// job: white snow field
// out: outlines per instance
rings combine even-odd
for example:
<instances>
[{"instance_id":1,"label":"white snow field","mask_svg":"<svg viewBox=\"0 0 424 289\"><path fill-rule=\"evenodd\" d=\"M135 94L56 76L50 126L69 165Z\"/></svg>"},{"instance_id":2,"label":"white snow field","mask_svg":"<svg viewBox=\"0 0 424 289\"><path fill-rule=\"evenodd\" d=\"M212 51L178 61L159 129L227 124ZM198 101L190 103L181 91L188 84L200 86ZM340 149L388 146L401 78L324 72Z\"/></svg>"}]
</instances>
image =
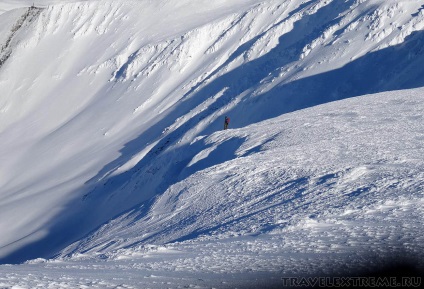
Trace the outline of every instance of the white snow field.
<instances>
[{"instance_id":1,"label":"white snow field","mask_svg":"<svg viewBox=\"0 0 424 289\"><path fill-rule=\"evenodd\" d=\"M424 1L350 0L225 0L26 1L0 0L0 264L0 283L0 288L89 288L262 287L280 283L283 276L347 274L378 269L392 261L407 260L423 270L424 102ZM231 116L230 130L222 130L224 115Z\"/></svg>"},{"instance_id":2,"label":"white snow field","mask_svg":"<svg viewBox=\"0 0 424 289\"><path fill-rule=\"evenodd\" d=\"M23 265L1 266L0 288L260 288L280 282L282 276L323 276L376 269L398 258L417 259L416 265L423 269L424 229L424 160L423 88L371 95L335 102L288 114L243 128L217 132L207 136L200 136L185 148L194 156L181 172L183 180L173 185L148 208L144 204L112 220L85 238L63 250L59 256L49 260L38 258Z\"/></svg>"}]
</instances>

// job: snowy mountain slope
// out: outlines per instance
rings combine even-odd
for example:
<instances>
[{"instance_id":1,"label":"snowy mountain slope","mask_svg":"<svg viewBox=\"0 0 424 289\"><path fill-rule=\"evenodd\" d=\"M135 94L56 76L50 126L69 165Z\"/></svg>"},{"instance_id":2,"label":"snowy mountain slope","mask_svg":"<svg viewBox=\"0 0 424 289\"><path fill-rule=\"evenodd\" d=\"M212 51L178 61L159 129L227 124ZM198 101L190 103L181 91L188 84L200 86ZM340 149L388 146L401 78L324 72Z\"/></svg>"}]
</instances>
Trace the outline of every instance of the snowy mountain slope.
<instances>
[{"instance_id":1,"label":"snowy mountain slope","mask_svg":"<svg viewBox=\"0 0 424 289\"><path fill-rule=\"evenodd\" d=\"M424 163L422 156L424 152L423 89L369 95L319 106L288 114L243 128L217 132L197 139L186 148L192 152L193 158L182 173L187 178L173 185L149 207L135 208L112 220L87 237L64 250L61 255L51 260L37 259L18 266L1 266L0 286L72 288L192 288L282 288L281 277L306 276L336 276L366 273L403 260L414 261L415 273L424 271L423 255L424 199Z\"/></svg>"},{"instance_id":2,"label":"snowy mountain slope","mask_svg":"<svg viewBox=\"0 0 424 289\"><path fill-rule=\"evenodd\" d=\"M412 254L421 254L423 241L424 162L420 156L424 155L423 89L365 96L304 110L235 130L217 132L209 136L200 137L186 148L194 156L181 173L183 181L174 184L148 208L136 208L105 225L92 235L64 251L65 255L72 252L89 254L133 251L134 246L173 243L186 240L195 241L227 240L234 237L267 234L279 236L281 242L296 252L304 246L307 251L317 252L370 251L376 254L385 254L391 250L405 250ZM309 236L322 246L303 243L297 234L305 230ZM314 233L326 231L324 235Z\"/></svg>"},{"instance_id":3,"label":"snowy mountain slope","mask_svg":"<svg viewBox=\"0 0 424 289\"><path fill-rule=\"evenodd\" d=\"M242 127L291 111L329 101L374 92L422 86L422 39L423 14L420 1L235 1L46 1L38 4L46 9L32 9L34 17L26 18L22 25L15 26L28 11L23 9L3 13L0 18L7 25L1 26L2 55L10 53L0 68L0 159L0 231L0 252L3 262L15 262L41 256L50 256L111 218L140 205L199 171L233 157L232 153L214 163L192 162L194 152L190 145L197 137L221 130L223 114L231 114L232 127ZM238 147L237 140L229 149Z\"/></svg>"},{"instance_id":4,"label":"snowy mountain slope","mask_svg":"<svg viewBox=\"0 0 424 289\"><path fill-rule=\"evenodd\" d=\"M47 221L58 214L49 208L58 208L62 215L71 210L70 215L76 214L83 194L77 194L76 208L63 209L68 201L75 196L73 192L81 187L106 163L119 156L118 152L123 143L133 138L144 129L148 129L151 122L155 122L158 112L151 110L151 106L157 105L156 101L146 102L147 92L140 97L141 92L127 87L131 84L110 81L116 65L126 65L119 59L130 56L128 40L138 27L143 27L152 34L138 30L139 38L135 42L147 42L162 41L164 27L151 28L154 18L139 17L140 12L134 8L139 2L129 2L125 5L110 2L102 5L100 10L96 2L53 6L43 11L37 21L29 23L14 35L10 45L16 47L8 60L2 67L2 102L1 129L2 139L8 140L2 147L4 158L2 162L2 188L3 206L15 211L15 215L4 209L4 235L2 245L23 246L12 241L21 239L23 243L27 234L50 227ZM113 56L109 71L96 73L90 68L90 64L100 57L100 62ZM10 219L24 212L27 218L14 226L10 226ZM162 130L157 128L145 142L135 148L142 150L145 143L159 136ZM39 200L43 205L36 208L29 208L33 202L30 196ZM182 5L176 16L185 17L187 9ZM157 7L153 5L144 10L145 15L150 15ZM169 5L160 10L164 15L176 7ZM106 219L120 211L118 207L116 212L106 212ZM179 35L189 28L183 27L175 33ZM225 12L231 14L231 5L226 5ZM165 49L169 44L159 44L158 49ZM157 82L160 78L152 77L147 80ZM145 35L153 38L157 36L159 40L145 39ZM140 104L147 105L145 109L138 108ZM125 55L117 55L116 50L121 51ZM222 17L212 12L211 17ZM105 28L113 30L107 35ZM211 19L199 19L207 23ZM114 31L114 23L120 30ZM189 23L193 20L183 22L190 27ZM110 15L106 20L102 15ZM134 25L133 31L127 27ZM157 50L153 45L149 49ZM99 54L106 47L110 48Z\"/></svg>"}]
</instances>

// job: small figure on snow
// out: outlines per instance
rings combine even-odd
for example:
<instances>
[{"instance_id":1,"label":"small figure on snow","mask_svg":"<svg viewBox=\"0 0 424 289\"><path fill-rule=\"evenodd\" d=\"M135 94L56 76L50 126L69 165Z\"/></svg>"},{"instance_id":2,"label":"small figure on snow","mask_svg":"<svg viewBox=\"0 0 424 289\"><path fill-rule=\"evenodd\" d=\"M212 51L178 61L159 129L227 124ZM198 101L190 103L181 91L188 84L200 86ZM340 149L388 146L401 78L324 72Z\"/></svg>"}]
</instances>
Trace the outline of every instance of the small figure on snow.
<instances>
[{"instance_id":1,"label":"small figure on snow","mask_svg":"<svg viewBox=\"0 0 424 289\"><path fill-rule=\"evenodd\" d=\"M227 116L225 116L224 126L224 130L226 130L228 127L230 120L231 119Z\"/></svg>"}]
</instances>

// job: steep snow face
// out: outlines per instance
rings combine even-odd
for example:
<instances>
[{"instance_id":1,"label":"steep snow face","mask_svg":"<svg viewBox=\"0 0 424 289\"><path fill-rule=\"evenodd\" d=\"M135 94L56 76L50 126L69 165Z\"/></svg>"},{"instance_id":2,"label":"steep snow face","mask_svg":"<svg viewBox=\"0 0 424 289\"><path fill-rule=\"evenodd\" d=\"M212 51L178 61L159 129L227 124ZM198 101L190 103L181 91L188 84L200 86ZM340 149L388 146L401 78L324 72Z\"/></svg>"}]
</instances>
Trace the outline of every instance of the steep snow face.
<instances>
[{"instance_id":1,"label":"steep snow face","mask_svg":"<svg viewBox=\"0 0 424 289\"><path fill-rule=\"evenodd\" d=\"M373 92L422 86L424 79L421 70L423 60L421 31L424 17L419 1L276 1L270 0L186 1L40 1L39 8L11 10L0 15L1 64L0 69L0 188L0 256L12 262L38 256L48 256L114 216L163 192L169 187L206 166L197 166L188 147L197 137L222 129L222 116L230 113L232 120L231 127L242 127L298 109L329 101ZM1 1L14 4L19 1Z\"/></svg>"},{"instance_id":2,"label":"steep snow face","mask_svg":"<svg viewBox=\"0 0 424 289\"><path fill-rule=\"evenodd\" d=\"M181 86L196 67L185 73L178 72L184 66L180 63L191 57L182 58L185 49L191 49L196 40L204 39L209 35L196 34L196 26L208 25L202 32L212 31L210 22L220 21L240 9L249 9L250 2L234 1L226 5L219 1L206 5L201 0L187 8L188 2L170 3L166 1L151 3L135 1L120 3L109 1L100 5L96 2L54 5L42 10L36 9L14 11L2 15L10 25L2 30L2 35L7 35L1 53L4 60L1 67L0 135L2 139L1 190L2 224L1 250L3 255L15 250L42 237L49 231L54 231L55 219L68 218L67 214L86 219L83 224L73 232L62 225L61 240L90 229L93 225L149 197L154 193L147 190L127 198L120 198L123 204L109 203L113 208L103 208L93 224L88 214L78 210L85 205L85 209L92 208L87 197L81 205L82 200L97 183L105 179L124 163L103 167L120 156L119 151L124 144L143 134L142 138L123 156L131 158L133 153L149 149L149 144L159 140L164 129L174 121L178 112L169 118L167 109L182 97ZM131 81L130 71L135 70L134 65L143 65L138 82ZM197 16L191 17L189 7L198 11ZM197 35L186 44L189 33ZM72 198L76 200L75 207L68 205ZM46 250L51 251L55 242L51 242ZM157 18L166 19L158 23ZM102 194L101 199L108 199Z\"/></svg>"}]
</instances>

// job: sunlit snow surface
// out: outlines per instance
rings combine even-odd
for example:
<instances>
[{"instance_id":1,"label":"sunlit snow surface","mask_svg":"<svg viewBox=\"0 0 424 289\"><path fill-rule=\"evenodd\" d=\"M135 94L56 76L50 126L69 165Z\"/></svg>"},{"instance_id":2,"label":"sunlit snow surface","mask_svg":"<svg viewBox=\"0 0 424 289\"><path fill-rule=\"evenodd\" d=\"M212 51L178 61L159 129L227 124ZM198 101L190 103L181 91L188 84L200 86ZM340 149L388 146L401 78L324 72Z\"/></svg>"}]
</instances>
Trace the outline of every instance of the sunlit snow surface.
<instances>
[{"instance_id":1,"label":"sunlit snow surface","mask_svg":"<svg viewBox=\"0 0 424 289\"><path fill-rule=\"evenodd\" d=\"M0 266L0 287L120 287L241 286L255 282L278 282L281 276L333 273L375 268L394 259L421 262L423 238L423 121L424 11L421 1L342 1L220 0L36 1L0 0L0 263L17 263L33 259L22 266ZM224 115L231 116L230 130L222 131ZM321 104L346 98L350 99L314 107Z\"/></svg>"},{"instance_id":2,"label":"sunlit snow surface","mask_svg":"<svg viewBox=\"0 0 424 289\"><path fill-rule=\"evenodd\" d=\"M108 223L89 237L65 250L62 256L48 261L40 259L18 266L2 266L1 285L17 284L31 289L37 285L70 287L86 285L101 288L142 288L146 286L158 288L194 285L204 288L208 287L259 286L276 283L284 276L292 276L344 274L375 269L395 260L416 260L415 265L422 267L424 215L424 160L423 89L364 96L303 110L244 128L218 132L198 139L187 148L193 151L193 157L187 170L187 179L172 186L145 212L145 208L135 209ZM190 166L201 166L203 162L217 164L190 175Z\"/></svg>"}]
</instances>

